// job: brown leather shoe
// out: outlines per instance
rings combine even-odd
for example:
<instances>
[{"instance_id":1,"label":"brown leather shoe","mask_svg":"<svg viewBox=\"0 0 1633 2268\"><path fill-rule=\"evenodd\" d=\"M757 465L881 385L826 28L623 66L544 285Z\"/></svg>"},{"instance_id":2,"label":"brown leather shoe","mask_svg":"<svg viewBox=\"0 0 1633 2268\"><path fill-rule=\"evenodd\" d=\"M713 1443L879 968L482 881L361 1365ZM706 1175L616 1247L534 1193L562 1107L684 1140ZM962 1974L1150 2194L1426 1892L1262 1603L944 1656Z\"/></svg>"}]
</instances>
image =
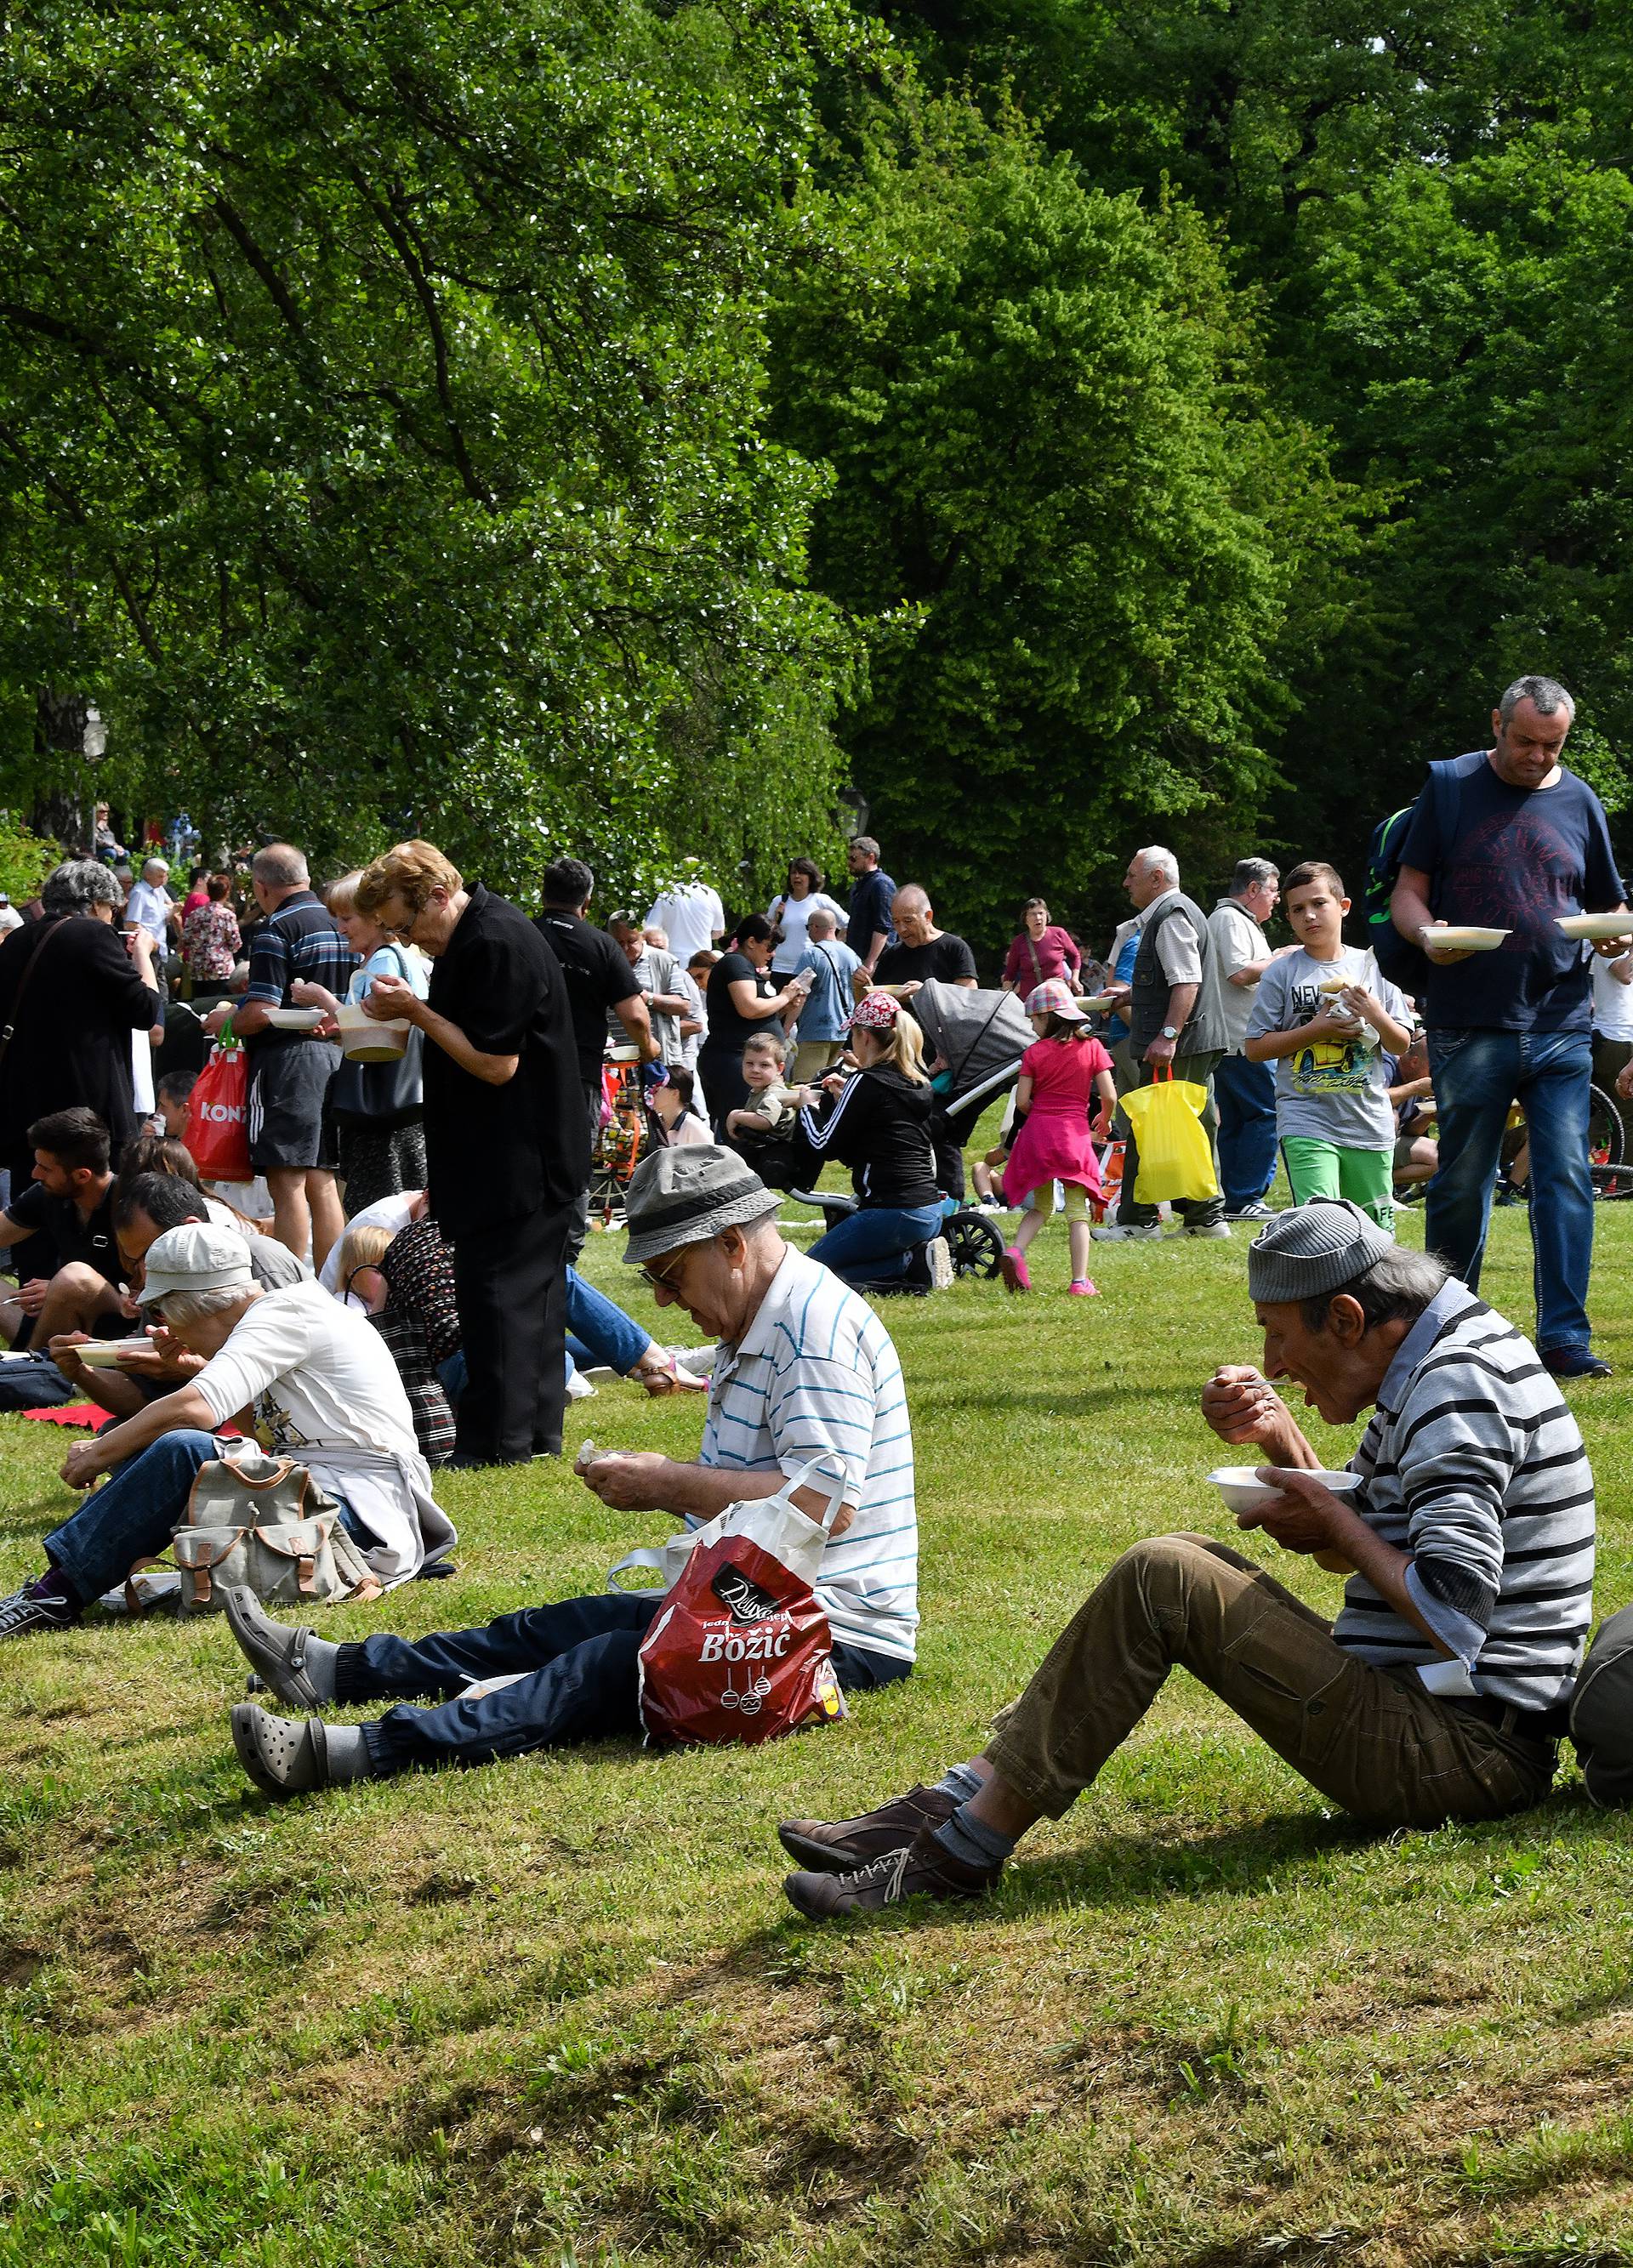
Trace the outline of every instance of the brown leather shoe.
<instances>
[{"instance_id":1,"label":"brown leather shoe","mask_svg":"<svg viewBox=\"0 0 1633 2268\"><path fill-rule=\"evenodd\" d=\"M798 1820L781 1822L777 1831L784 1850L804 1867L820 1873L841 1874L855 1870L876 1859L904 1848L923 1827L939 1825L957 1809L957 1800L940 1789L920 1785L867 1815L836 1822Z\"/></svg>"},{"instance_id":2,"label":"brown leather shoe","mask_svg":"<svg viewBox=\"0 0 1633 2268\"><path fill-rule=\"evenodd\" d=\"M941 1901L979 1899L1000 1881L1001 1868L976 1869L957 1861L925 1827L905 1846L881 1855L861 1868L842 1874L802 1871L785 1879L785 1895L800 1912L810 1918L826 1918L855 1912L878 1911L919 1894Z\"/></svg>"}]
</instances>

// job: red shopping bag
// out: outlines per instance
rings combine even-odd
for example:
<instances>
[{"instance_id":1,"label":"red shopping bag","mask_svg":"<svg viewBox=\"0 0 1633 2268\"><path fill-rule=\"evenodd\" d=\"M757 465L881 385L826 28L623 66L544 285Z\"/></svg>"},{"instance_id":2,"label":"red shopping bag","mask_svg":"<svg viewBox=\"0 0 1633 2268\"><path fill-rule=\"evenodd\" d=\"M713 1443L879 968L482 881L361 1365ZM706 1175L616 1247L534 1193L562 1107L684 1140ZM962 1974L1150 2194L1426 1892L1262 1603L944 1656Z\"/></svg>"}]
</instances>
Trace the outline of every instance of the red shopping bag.
<instances>
[{"instance_id":1,"label":"red shopping bag","mask_svg":"<svg viewBox=\"0 0 1633 2268\"><path fill-rule=\"evenodd\" d=\"M812 1464L771 1498L733 1505L691 1537L676 1538L665 1553L636 1553L622 1565L683 1562L639 1650L640 1714L654 1744L757 1743L847 1714L832 1667L831 1629L813 1591L824 1545L841 1502L842 1485L834 1491L822 1521L812 1521L791 1501L792 1492L818 1469Z\"/></svg>"},{"instance_id":2,"label":"red shopping bag","mask_svg":"<svg viewBox=\"0 0 1633 2268\"><path fill-rule=\"evenodd\" d=\"M191 1091L184 1140L203 1180L247 1183L255 1178L248 1131L248 1067L242 1044L230 1041L218 1044Z\"/></svg>"}]
</instances>

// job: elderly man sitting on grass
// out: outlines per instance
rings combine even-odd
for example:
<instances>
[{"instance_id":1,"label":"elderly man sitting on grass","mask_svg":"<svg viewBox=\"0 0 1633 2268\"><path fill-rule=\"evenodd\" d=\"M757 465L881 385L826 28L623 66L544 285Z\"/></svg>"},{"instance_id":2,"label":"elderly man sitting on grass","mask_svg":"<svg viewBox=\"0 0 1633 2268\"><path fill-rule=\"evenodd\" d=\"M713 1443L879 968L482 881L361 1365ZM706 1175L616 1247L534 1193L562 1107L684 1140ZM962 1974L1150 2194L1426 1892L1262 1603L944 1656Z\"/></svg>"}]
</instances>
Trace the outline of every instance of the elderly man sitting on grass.
<instances>
[{"instance_id":1,"label":"elderly man sitting on grass","mask_svg":"<svg viewBox=\"0 0 1633 2268\"><path fill-rule=\"evenodd\" d=\"M737 1501L772 1496L814 1460L845 1478L843 1503L825 1547L816 1594L829 1621L836 1678L851 1692L897 1682L912 1670L916 1628L917 1539L912 1447L899 1362L886 1329L870 1307L824 1267L786 1243L776 1229L777 1198L734 1153L712 1145L655 1151L632 1176L626 1201L627 1263L639 1266L661 1305L680 1304L704 1332L720 1339L698 1460L684 1462L651 1453L602 1454L581 1469L584 1484L615 1509L666 1513L698 1527ZM316 1713L291 1723L248 1703L233 1710L233 1743L249 1777L276 1796L429 1765L472 1765L573 1742L640 1735L639 1651L660 1602L617 1590L528 1608L482 1626L410 1641L384 1635L339 1646L269 1619L243 1590L225 1594L230 1625L262 1681L289 1706L312 1712L385 1698L400 1704L367 1725L326 1725ZM823 1491L799 1488L794 1500L814 1516L827 1508Z\"/></svg>"},{"instance_id":2,"label":"elderly man sitting on grass","mask_svg":"<svg viewBox=\"0 0 1633 2268\"><path fill-rule=\"evenodd\" d=\"M1173 1665L1187 1667L1305 1779L1356 1818L1385 1829L1499 1815L1538 1803L1546 1793L1590 1617L1595 1534L1592 1479L1577 1425L1529 1342L1430 1258L1401 1249L1349 1201L1318 1201L1282 1214L1249 1249L1249 1288L1265 1336L1267 1375L1294 1379L1329 1425L1375 1412L1350 1462L1361 1486L1347 1497L1312 1477L1320 1462L1281 1398L1255 1370L1223 1368L1203 1390L1202 1414L1223 1440L1259 1448L1282 1498L1238 1522L1349 1576L1341 1612L1331 1625L1240 1553L1199 1534L1153 1537L1123 1554L1061 1636L982 1756L857 1820L786 1822L780 1840L803 1867L785 1885L792 1904L812 1918L881 1908L914 1895L969 1899L993 1888L1017 1841L1040 1816L1062 1816L1144 1716Z\"/></svg>"},{"instance_id":3,"label":"elderly man sitting on grass","mask_svg":"<svg viewBox=\"0 0 1633 2268\"><path fill-rule=\"evenodd\" d=\"M110 1478L44 1540L48 1568L0 1603L0 1640L70 1629L96 1599L123 1580L134 1564L167 1549L201 1466L219 1455L215 1431L233 1418L272 1453L290 1454L340 1502L342 1521L382 1587L404 1580L452 1547L455 1533L430 1495L430 1475L417 1447L410 1404L388 1350L365 1315L343 1307L311 1278L265 1291L255 1282L247 1239L236 1230L195 1223L167 1229L145 1250L142 1303L165 1326L153 1342L158 1356L201 1356L195 1376L68 1452L61 1476L80 1490L107 1473Z\"/></svg>"}]
</instances>

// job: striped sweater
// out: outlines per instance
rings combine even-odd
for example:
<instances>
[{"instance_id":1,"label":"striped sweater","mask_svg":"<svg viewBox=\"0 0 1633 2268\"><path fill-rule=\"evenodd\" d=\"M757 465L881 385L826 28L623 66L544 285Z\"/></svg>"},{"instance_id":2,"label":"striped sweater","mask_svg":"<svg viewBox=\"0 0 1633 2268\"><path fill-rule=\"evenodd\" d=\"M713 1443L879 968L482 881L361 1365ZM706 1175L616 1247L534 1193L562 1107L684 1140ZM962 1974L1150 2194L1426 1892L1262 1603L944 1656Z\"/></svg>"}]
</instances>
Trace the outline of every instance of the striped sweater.
<instances>
[{"instance_id":1,"label":"striped sweater","mask_svg":"<svg viewBox=\"0 0 1633 2268\"><path fill-rule=\"evenodd\" d=\"M713 1373L701 1454L705 1465L780 1470L790 1479L814 1458L834 1480L844 1475L846 1499L858 1506L853 1525L824 1548L816 1593L836 1641L899 1660L913 1660L917 1624L918 1540L912 1440L901 1366L885 1325L865 1300L822 1264L790 1247L741 1342L722 1346Z\"/></svg>"},{"instance_id":2,"label":"striped sweater","mask_svg":"<svg viewBox=\"0 0 1633 2268\"><path fill-rule=\"evenodd\" d=\"M1350 1578L1334 1636L1363 1660L1390 1668L1415 1667L1430 1690L1452 1697L1480 1694L1528 1709L1546 1709L1569 1697L1590 1625L1595 1537L1594 1485L1581 1436L1556 1385L1527 1339L1455 1279L1443 1287L1397 1350L1350 1467L1363 1477L1358 1508L1382 1538L1414 1558L1406 1580L1415 1604L1457 1658L1447 1661L1359 1575Z\"/></svg>"}]
</instances>

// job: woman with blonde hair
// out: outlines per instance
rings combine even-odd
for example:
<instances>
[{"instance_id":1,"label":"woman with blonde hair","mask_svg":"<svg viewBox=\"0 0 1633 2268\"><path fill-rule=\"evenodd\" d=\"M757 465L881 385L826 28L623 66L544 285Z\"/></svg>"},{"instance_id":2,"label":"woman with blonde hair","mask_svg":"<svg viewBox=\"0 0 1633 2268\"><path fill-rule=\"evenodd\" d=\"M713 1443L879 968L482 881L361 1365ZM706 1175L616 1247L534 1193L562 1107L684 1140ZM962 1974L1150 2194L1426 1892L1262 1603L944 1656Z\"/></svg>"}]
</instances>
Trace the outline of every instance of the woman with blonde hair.
<instances>
[{"instance_id":1,"label":"woman with blonde hair","mask_svg":"<svg viewBox=\"0 0 1633 2268\"><path fill-rule=\"evenodd\" d=\"M854 1287L925 1291L951 1279L947 1250L938 1233L944 1210L937 1187L929 1123L935 1100L924 1066L920 1027L891 995L875 990L860 1001L853 1013L849 1045L855 1071L830 1073L820 1089L800 1088L802 1106L794 1145L795 1184L809 1187L829 1159L836 1157L850 1167L859 1202L857 1211L839 1221L811 1248L811 1254Z\"/></svg>"},{"instance_id":2,"label":"woman with blonde hair","mask_svg":"<svg viewBox=\"0 0 1633 2268\"><path fill-rule=\"evenodd\" d=\"M335 1128L344 1212L348 1220L384 1197L425 1186L420 1037L410 1032L408 1057L399 1064L341 1064L329 1090L329 1108ZM421 954L394 938L373 915L361 911L357 899L363 873L357 869L331 884L326 895L328 908L361 961L346 989L345 1005L358 1005L381 976L401 979L423 1000L429 988L429 968ZM321 983L297 980L291 992L298 1005L325 1008L333 1018L342 1003Z\"/></svg>"}]
</instances>

